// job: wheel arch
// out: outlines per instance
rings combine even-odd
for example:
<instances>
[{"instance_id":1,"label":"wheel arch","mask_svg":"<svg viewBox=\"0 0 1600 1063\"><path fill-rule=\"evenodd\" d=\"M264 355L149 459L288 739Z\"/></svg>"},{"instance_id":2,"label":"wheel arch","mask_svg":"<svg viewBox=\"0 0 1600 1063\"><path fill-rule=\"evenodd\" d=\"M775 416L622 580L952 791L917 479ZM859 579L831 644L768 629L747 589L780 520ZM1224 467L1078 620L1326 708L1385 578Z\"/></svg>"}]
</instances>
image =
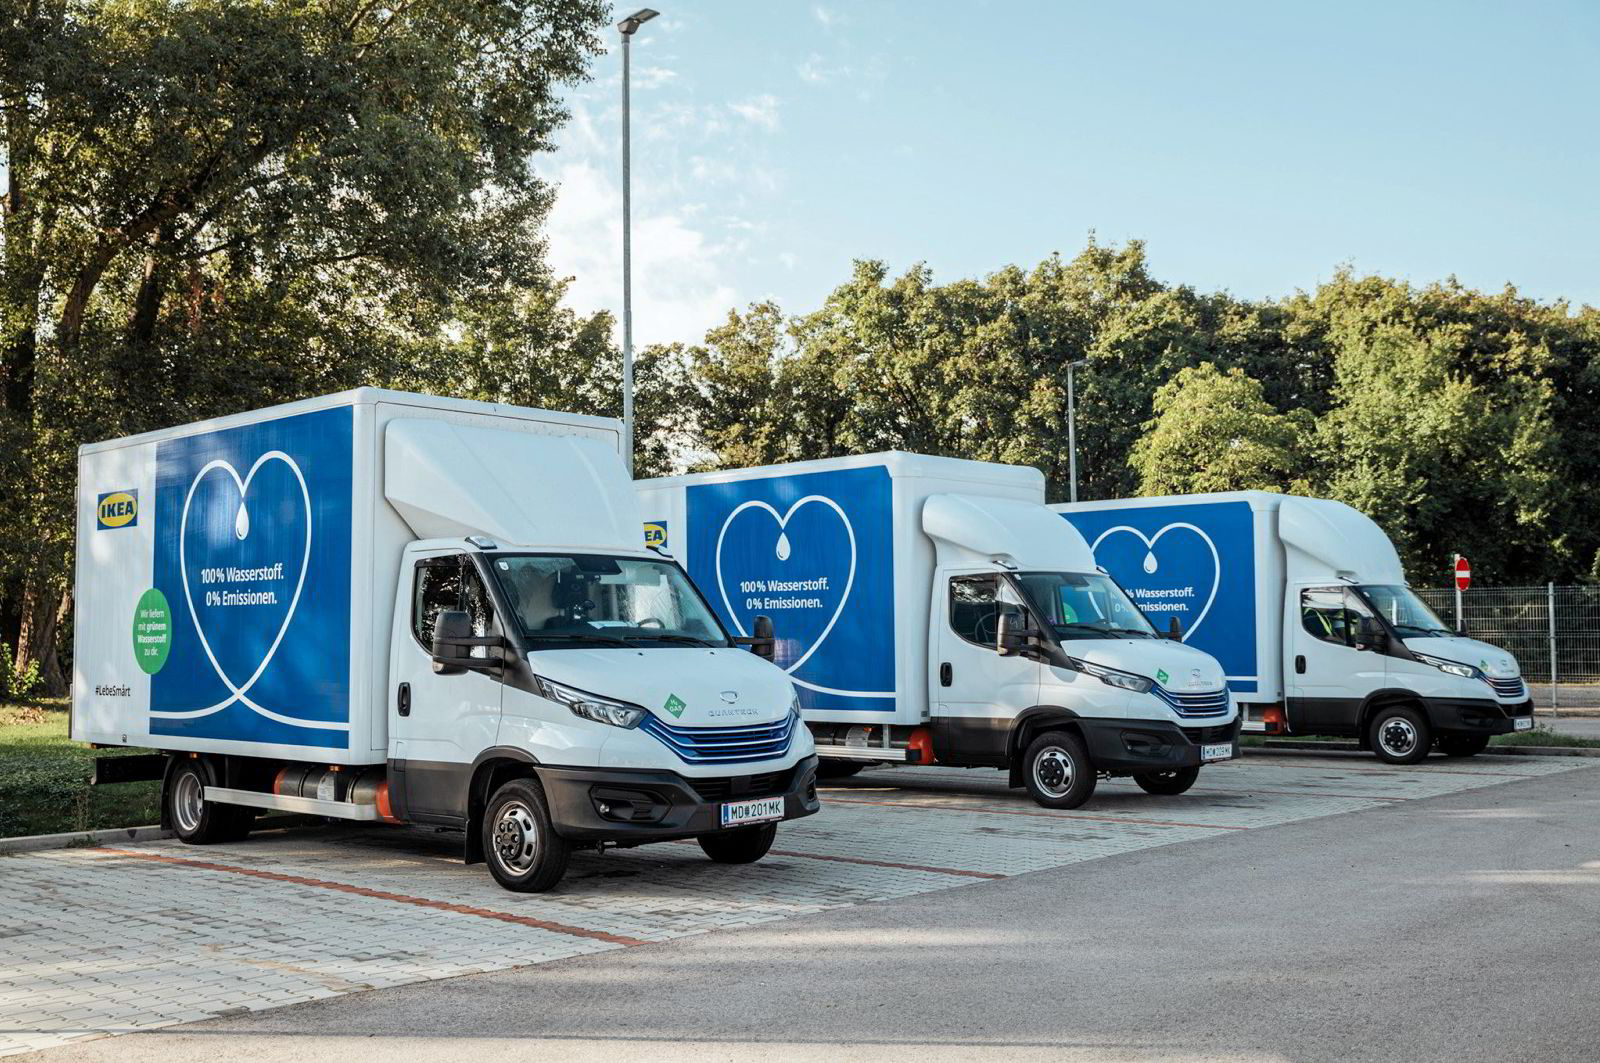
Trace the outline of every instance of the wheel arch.
<instances>
[{"instance_id":1,"label":"wheel arch","mask_svg":"<svg viewBox=\"0 0 1600 1063\"><path fill-rule=\"evenodd\" d=\"M1072 733L1087 744L1087 738L1080 727L1078 714L1064 706L1048 705L1036 705L1018 714L1014 721L1007 741L1006 754L1010 787L1017 788L1023 786L1023 771L1022 756L1034 738L1048 730L1059 729Z\"/></svg>"},{"instance_id":2,"label":"wheel arch","mask_svg":"<svg viewBox=\"0 0 1600 1063\"><path fill-rule=\"evenodd\" d=\"M1370 748L1369 732L1372 721L1376 714L1383 709L1393 707L1405 707L1415 709L1432 729L1433 721L1428 712L1425 699L1414 691L1403 688L1385 688L1373 692L1364 699L1357 718L1357 734L1359 746L1364 749Z\"/></svg>"},{"instance_id":3,"label":"wheel arch","mask_svg":"<svg viewBox=\"0 0 1600 1063\"><path fill-rule=\"evenodd\" d=\"M474 761L470 774L466 797L465 821L466 827L465 862L469 864L482 862L484 858L482 847L482 818L490 796L504 783L516 778L535 777L538 760L525 749L509 746L496 746L483 751Z\"/></svg>"}]
</instances>

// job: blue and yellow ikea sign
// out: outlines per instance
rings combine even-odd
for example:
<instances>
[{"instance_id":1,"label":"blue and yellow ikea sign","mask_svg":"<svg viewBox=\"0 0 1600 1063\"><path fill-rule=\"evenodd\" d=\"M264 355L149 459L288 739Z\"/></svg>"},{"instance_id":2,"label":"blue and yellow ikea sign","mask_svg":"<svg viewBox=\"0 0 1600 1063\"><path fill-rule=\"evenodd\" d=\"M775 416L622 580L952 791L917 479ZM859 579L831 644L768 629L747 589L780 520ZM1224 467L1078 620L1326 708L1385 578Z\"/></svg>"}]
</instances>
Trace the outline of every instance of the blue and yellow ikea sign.
<instances>
[{"instance_id":1,"label":"blue and yellow ikea sign","mask_svg":"<svg viewBox=\"0 0 1600 1063\"><path fill-rule=\"evenodd\" d=\"M666 551L668 544L667 522L662 521L647 522L643 525L645 546L650 549Z\"/></svg>"},{"instance_id":2,"label":"blue and yellow ikea sign","mask_svg":"<svg viewBox=\"0 0 1600 1063\"><path fill-rule=\"evenodd\" d=\"M138 510L138 489L127 490L103 493L98 496L97 511L97 530L134 526L137 522Z\"/></svg>"}]
</instances>

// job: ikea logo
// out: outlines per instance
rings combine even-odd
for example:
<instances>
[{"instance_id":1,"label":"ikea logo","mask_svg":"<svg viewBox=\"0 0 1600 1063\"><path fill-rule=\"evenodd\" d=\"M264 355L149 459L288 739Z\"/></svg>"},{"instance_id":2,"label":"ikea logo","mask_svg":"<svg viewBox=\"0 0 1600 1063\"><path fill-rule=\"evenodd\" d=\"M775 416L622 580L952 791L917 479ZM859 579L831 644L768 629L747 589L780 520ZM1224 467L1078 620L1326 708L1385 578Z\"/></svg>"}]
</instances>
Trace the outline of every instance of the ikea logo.
<instances>
[{"instance_id":1,"label":"ikea logo","mask_svg":"<svg viewBox=\"0 0 1600 1063\"><path fill-rule=\"evenodd\" d=\"M668 544L667 521L647 522L644 525L644 541L647 548L665 551Z\"/></svg>"},{"instance_id":2,"label":"ikea logo","mask_svg":"<svg viewBox=\"0 0 1600 1063\"><path fill-rule=\"evenodd\" d=\"M136 525L138 513L138 489L109 492L98 495L97 514L97 529L109 529Z\"/></svg>"}]
</instances>

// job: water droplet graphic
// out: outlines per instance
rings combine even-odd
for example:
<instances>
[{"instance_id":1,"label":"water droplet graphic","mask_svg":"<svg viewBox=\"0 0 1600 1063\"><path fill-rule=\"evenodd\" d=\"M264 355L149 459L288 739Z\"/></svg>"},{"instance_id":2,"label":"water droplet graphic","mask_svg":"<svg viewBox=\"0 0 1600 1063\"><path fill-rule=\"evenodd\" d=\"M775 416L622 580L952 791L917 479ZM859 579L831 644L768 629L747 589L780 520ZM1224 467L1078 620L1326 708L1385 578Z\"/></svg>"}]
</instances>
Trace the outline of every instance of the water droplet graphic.
<instances>
[{"instance_id":1,"label":"water droplet graphic","mask_svg":"<svg viewBox=\"0 0 1600 1063\"><path fill-rule=\"evenodd\" d=\"M236 538L243 541L248 535L250 528L250 523L247 510L243 502L240 503L235 522L235 530Z\"/></svg>"},{"instance_id":2,"label":"water droplet graphic","mask_svg":"<svg viewBox=\"0 0 1600 1063\"><path fill-rule=\"evenodd\" d=\"M791 554L791 545L786 534L781 532L776 544L776 555L779 561L784 561L788 560Z\"/></svg>"},{"instance_id":3,"label":"water droplet graphic","mask_svg":"<svg viewBox=\"0 0 1600 1063\"><path fill-rule=\"evenodd\" d=\"M1142 566L1145 573L1149 574L1156 573L1158 566L1158 562L1152 551L1148 550Z\"/></svg>"}]
</instances>

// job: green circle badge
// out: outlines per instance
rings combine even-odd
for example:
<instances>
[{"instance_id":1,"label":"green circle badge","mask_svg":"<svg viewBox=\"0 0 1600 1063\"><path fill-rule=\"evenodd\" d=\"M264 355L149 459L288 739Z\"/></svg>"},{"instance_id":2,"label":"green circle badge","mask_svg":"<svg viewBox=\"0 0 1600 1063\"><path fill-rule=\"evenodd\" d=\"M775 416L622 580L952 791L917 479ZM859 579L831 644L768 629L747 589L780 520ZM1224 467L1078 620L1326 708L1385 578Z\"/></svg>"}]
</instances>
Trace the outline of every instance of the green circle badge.
<instances>
[{"instance_id":1,"label":"green circle badge","mask_svg":"<svg viewBox=\"0 0 1600 1063\"><path fill-rule=\"evenodd\" d=\"M137 604L133 624L133 645L136 661L143 672L152 675L160 671L167 659L172 639L172 620L168 601L159 589L151 588L142 595Z\"/></svg>"}]
</instances>

